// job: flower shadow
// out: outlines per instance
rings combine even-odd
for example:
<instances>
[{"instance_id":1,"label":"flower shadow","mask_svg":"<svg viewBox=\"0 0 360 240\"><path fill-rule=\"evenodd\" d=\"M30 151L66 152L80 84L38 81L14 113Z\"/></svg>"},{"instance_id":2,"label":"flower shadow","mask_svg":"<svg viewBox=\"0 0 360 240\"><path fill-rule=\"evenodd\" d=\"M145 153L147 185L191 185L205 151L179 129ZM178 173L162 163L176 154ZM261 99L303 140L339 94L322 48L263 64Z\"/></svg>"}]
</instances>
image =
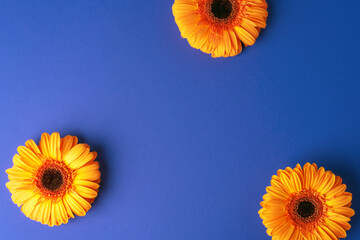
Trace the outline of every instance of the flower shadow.
<instances>
[{"instance_id":1,"label":"flower shadow","mask_svg":"<svg viewBox=\"0 0 360 240\"><path fill-rule=\"evenodd\" d=\"M99 203L105 194L106 195L108 188L109 170L107 162L107 156L106 154L107 152L102 144L93 144L93 148L97 153L98 154L97 159L100 165L101 179L100 185L99 192L97 197L92 205L92 208L97 205L98 201Z\"/></svg>"},{"instance_id":2,"label":"flower shadow","mask_svg":"<svg viewBox=\"0 0 360 240\"><path fill-rule=\"evenodd\" d=\"M276 9L274 7L274 1L270 0L267 0L268 6L268 10L267 8L268 14L268 16L266 22L266 27L265 29L261 29L260 33L256 41L262 41L262 39L265 39L267 34L268 34L269 28L271 29L272 23L273 25L274 17L276 18L276 13L275 15L274 8L276 12Z\"/></svg>"},{"instance_id":3,"label":"flower shadow","mask_svg":"<svg viewBox=\"0 0 360 240\"><path fill-rule=\"evenodd\" d=\"M111 181L108 181L111 174L109 170L108 164L108 160L107 155L108 151L105 143L97 141L92 141L92 140L88 138L83 138L85 137L81 134L71 132L70 135L77 136L79 141L77 142L82 143L86 143L90 146L90 150L92 151L96 151L97 152L97 156L96 161L98 161L100 166L101 178L100 186L98 194L93 203L91 204L93 209L100 203L102 198L107 194L109 187L109 182Z\"/></svg>"}]
</instances>

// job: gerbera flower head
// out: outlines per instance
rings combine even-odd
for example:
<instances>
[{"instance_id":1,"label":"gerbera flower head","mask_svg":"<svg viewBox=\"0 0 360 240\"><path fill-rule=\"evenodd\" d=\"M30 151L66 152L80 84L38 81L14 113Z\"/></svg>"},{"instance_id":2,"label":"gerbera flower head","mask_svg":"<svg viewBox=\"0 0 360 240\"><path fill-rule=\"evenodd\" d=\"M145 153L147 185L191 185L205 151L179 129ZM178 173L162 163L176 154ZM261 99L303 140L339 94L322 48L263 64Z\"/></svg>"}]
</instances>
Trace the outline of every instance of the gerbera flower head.
<instances>
[{"instance_id":1,"label":"gerbera flower head","mask_svg":"<svg viewBox=\"0 0 360 240\"><path fill-rule=\"evenodd\" d=\"M260 218L262 219L268 234L272 239L311 240L322 240L327 239L334 240L346 237L346 232L351 227L349 223L351 217L355 214L354 210L350 208L352 199L352 194L345 191L347 186L342 183L341 177L335 175L330 171L325 171L323 167L319 168L314 164L306 163L303 168L299 164L293 169L289 167L284 170L278 170L277 175L272 176L271 185L266 188L267 193L263 197L263 201L259 204L263 207L259 211Z\"/></svg>"},{"instance_id":2,"label":"gerbera flower head","mask_svg":"<svg viewBox=\"0 0 360 240\"><path fill-rule=\"evenodd\" d=\"M55 132L50 135L47 132L42 134L39 146L32 140L26 141L25 146L18 146L18 153L13 158L13 167L6 170L9 180L6 185L12 195L11 197L14 203L21 207L21 211L28 217L33 220L52 226L67 223L69 218L74 218L74 214L80 216L84 216L91 207L91 205L97 195L100 181L99 163L95 160L97 156L97 152L90 152L90 147L86 144L78 144L78 137L68 135L61 139L59 133Z\"/></svg>"},{"instance_id":3,"label":"gerbera flower head","mask_svg":"<svg viewBox=\"0 0 360 240\"><path fill-rule=\"evenodd\" d=\"M234 56L238 54L242 51L242 44L245 46L253 45L260 33L260 29L266 27L266 20L268 15L267 8L267 4L265 0L175 0L172 8L174 17L183 38L186 38L191 46L204 52L211 54L213 58Z\"/></svg>"}]
</instances>

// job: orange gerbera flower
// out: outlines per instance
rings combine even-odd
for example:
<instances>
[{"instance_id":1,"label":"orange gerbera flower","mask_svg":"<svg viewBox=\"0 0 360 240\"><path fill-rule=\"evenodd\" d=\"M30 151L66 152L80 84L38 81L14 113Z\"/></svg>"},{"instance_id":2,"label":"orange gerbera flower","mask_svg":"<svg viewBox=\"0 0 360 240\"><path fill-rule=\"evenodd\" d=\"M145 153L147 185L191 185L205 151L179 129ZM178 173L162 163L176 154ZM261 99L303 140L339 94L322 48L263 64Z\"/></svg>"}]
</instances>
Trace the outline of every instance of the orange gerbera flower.
<instances>
[{"instance_id":1,"label":"orange gerbera flower","mask_svg":"<svg viewBox=\"0 0 360 240\"><path fill-rule=\"evenodd\" d=\"M211 54L212 57L226 57L238 55L242 50L242 43L246 46L254 44L259 34L261 28L265 28L268 14L267 9L267 4L265 0L176 0L172 7L174 17L183 38L186 38L191 46L204 52Z\"/></svg>"},{"instance_id":2,"label":"orange gerbera flower","mask_svg":"<svg viewBox=\"0 0 360 240\"><path fill-rule=\"evenodd\" d=\"M273 239L310 240L320 240L329 239L334 240L346 237L346 231L351 227L349 223L351 217L355 214L354 210L350 208L352 199L352 194L345 191L347 186L342 183L341 177L335 175L330 171L325 171L323 167L318 169L316 164L306 163L302 169L298 163L295 169L287 168L284 170L278 170L277 175L272 176L271 185L266 188L267 194L264 195L261 204L263 208L259 210L259 214L267 230L268 235Z\"/></svg>"},{"instance_id":3,"label":"orange gerbera flower","mask_svg":"<svg viewBox=\"0 0 360 240\"><path fill-rule=\"evenodd\" d=\"M29 218L50 226L59 225L63 223L67 223L69 218L74 218L74 214L83 217L90 208L97 194L100 181L99 163L95 160L97 156L97 152L90 152L90 147L86 144L78 144L77 137L69 135L60 139L59 133L54 133L50 135L43 132L39 145L36 145L33 140L26 141L25 146L19 146L17 150L19 154L15 154L13 161L14 166L6 171L10 180L6 185L12 195L11 197L14 203L21 207L21 211Z\"/></svg>"}]
</instances>

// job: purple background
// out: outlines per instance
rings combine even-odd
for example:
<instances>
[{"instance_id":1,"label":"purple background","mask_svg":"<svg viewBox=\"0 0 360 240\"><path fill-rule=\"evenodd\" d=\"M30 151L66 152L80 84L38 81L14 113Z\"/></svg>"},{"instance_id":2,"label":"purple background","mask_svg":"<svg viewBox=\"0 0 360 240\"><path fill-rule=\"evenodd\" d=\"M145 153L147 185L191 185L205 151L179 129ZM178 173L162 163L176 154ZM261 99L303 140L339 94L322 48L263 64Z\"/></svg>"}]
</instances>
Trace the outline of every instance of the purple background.
<instances>
[{"instance_id":1,"label":"purple background","mask_svg":"<svg viewBox=\"0 0 360 240\"><path fill-rule=\"evenodd\" d=\"M360 171L360 46L360 2L355 0L342 1L269 1L268 29L262 31L255 45L245 49L241 55L228 59L214 59L192 48L181 38L171 12L172 1L0 1L0 170L0 225L1 239L89 239L154 240L255 240L269 239L258 215L259 204L272 175L280 168L295 167L296 163L315 162L341 176L354 196L353 207L359 213ZM99 195L86 217L79 217L60 227L51 228L30 220L12 202L5 184L7 180L5 169L10 168L17 146L24 144L27 139L39 140L41 133L45 131L76 135L98 152L103 176ZM348 233L349 239L360 239L359 214L350 221L353 227Z\"/></svg>"}]
</instances>

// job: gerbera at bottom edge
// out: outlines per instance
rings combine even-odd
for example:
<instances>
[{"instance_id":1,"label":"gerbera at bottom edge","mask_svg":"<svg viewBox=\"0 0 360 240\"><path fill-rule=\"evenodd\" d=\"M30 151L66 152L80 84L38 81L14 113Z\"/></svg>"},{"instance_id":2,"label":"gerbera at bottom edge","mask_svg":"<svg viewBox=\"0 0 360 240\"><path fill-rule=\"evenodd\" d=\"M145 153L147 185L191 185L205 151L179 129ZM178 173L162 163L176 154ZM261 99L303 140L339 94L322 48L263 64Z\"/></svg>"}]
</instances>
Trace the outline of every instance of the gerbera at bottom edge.
<instances>
[{"instance_id":1,"label":"gerbera at bottom edge","mask_svg":"<svg viewBox=\"0 0 360 240\"><path fill-rule=\"evenodd\" d=\"M278 170L277 174L272 177L270 186L266 188L267 193L263 197L263 201L260 203L263 208L259 210L259 214L267 230L267 234L275 239L289 239L293 240L312 239L322 240L325 239L337 239L346 237L346 231L351 228L349 223L350 219L355 213L351 208L352 194L345 191L346 185L342 184L342 180L339 176L335 176L331 171L327 171L322 167L318 169L316 164L306 163L302 168L299 164L293 169L288 167L284 170Z\"/></svg>"}]
</instances>

